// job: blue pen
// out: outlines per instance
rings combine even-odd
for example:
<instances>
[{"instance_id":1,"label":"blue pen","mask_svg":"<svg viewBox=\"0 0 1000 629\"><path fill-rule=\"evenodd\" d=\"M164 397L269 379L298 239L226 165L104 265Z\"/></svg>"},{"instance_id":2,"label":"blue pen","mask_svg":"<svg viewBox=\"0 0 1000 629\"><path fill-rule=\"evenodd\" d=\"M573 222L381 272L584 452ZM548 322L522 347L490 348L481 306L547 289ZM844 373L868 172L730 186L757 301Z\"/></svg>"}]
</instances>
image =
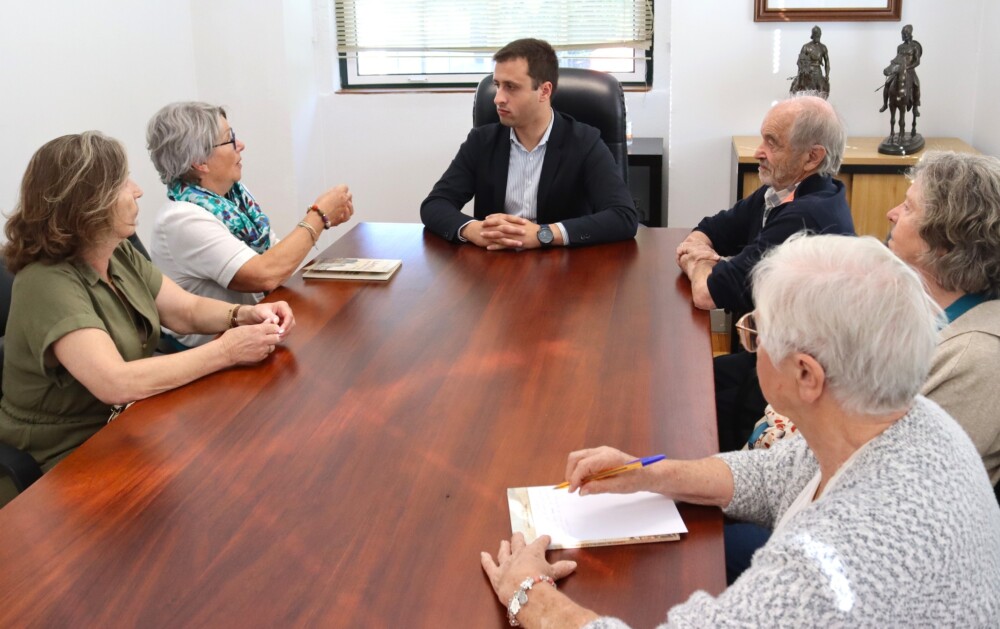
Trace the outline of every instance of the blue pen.
<instances>
[{"instance_id":1,"label":"blue pen","mask_svg":"<svg viewBox=\"0 0 1000 629\"><path fill-rule=\"evenodd\" d=\"M616 475L631 470L640 468L665 459L667 457L663 454L660 454L633 460L621 466L602 471L587 477L583 479L583 483L601 479ZM554 489L561 489L569 486L569 482L564 482L554 487Z\"/></svg>"}]
</instances>

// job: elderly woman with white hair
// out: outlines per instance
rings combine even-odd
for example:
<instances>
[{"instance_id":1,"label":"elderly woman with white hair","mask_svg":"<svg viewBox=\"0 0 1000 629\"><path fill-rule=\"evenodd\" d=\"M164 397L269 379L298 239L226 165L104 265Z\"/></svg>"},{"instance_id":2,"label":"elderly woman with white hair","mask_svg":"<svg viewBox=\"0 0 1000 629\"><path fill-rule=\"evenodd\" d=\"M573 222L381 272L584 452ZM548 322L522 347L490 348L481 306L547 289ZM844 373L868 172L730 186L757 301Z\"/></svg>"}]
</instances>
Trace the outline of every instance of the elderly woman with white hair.
<instances>
[{"instance_id":1,"label":"elderly woman with white hair","mask_svg":"<svg viewBox=\"0 0 1000 629\"><path fill-rule=\"evenodd\" d=\"M315 245L322 231L347 221L353 214L352 197L346 185L339 185L320 195L291 233L281 240L274 235L269 219L242 182L242 154L247 146L238 140L223 108L200 102L177 102L165 106L153 116L147 127L147 148L163 183L167 185L168 202L159 210L155 220L150 254L154 263L180 286L191 293L235 303L254 304L290 277ZM213 337L204 335L178 335L171 332L166 339L172 350L181 350L207 343Z\"/></svg>"},{"instance_id":2,"label":"elderly woman with white hair","mask_svg":"<svg viewBox=\"0 0 1000 629\"><path fill-rule=\"evenodd\" d=\"M702 591L668 611L665 627L756 625L815 626L998 626L1000 605L995 589L1000 577L1000 511L975 448L962 428L935 403L919 395L936 345L941 310L926 294L919 276L875 239L832 236L794 237L765 256L752 273L755 309L738 323L742 344L758 355L757 371L765 397L779 412L796 417L802 439L786 439L765 450L732 452L694 461L670 460L606 479L583 482L590 475L636 458L607 446L570 453L565 474L571 489L585 494L654 491L678 500L722 507L726 516L774 527L774 533L740 578L716 598ZM573 562L545 560L546 535L528 545L519 534L501 543L497 560L483 552L481 562L502 605L517 596L520 610L513 619L526 627L624 628L622 621L597 615L545 584L575 570ZM525 596L523 586L528 580L537 583Z\"/></svg>"}]
</instances>

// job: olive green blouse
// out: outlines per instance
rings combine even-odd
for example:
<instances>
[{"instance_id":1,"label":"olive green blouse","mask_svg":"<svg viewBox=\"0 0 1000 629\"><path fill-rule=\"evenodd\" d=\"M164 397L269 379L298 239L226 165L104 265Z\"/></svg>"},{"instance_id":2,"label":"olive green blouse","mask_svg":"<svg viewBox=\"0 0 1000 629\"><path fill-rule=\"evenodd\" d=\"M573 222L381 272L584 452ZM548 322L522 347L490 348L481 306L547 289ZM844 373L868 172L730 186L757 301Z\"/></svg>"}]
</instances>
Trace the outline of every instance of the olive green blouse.
<instances>
[{"instance_id":1,"label":"olive green blouse","mask_svg":"<svg viewBox=\"0 0 1000 629\"><path fill-rule=\"evenodd\" d=\"M108 272L119 294L84 261L73 261L54 264L32 263L14 275L12 302L4 343L3 396L0 400L0 440L27 451L47 470L107 423L111 410L109 406L99 400L56 361L51 351L52 344L65 335L78 329L93 328L107 331L125 361L150 357L156 348L160 333L160 323L154 300L162 285L162 274L126 240L114 250Z\"/></svg>"}]
</instances>

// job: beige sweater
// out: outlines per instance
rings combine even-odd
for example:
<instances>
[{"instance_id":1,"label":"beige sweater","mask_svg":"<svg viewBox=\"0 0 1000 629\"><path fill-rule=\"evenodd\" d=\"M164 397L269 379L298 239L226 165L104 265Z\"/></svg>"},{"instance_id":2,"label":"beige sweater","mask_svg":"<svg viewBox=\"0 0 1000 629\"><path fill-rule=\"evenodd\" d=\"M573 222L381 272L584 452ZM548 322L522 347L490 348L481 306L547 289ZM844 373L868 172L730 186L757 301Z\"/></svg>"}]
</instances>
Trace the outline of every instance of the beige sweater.
<instances>
[{"instance_id":1,"label":"beige sweater","mask_svg":"<svg viewBox=\"0 0 1000 629\"><path fill-rule=\"evenodd\" d=\"M941 331L938 348L933 357L929 377L922 390L923 394L932 399L954 417L970 436L984 463L991 481L995 486L1000 479L1000 300L992 300L983 303L963 314Z\"/></svg>"}]
</instances>

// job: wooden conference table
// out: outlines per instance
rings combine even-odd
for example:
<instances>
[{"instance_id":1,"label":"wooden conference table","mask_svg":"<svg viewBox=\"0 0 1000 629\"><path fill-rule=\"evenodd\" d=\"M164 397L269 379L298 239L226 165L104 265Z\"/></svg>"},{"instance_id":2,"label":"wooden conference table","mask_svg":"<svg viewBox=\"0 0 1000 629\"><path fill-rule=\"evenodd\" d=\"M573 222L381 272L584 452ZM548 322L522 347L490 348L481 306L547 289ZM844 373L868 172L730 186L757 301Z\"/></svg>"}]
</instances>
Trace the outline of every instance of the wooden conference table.
<instances>
[{"instance_id":1,"label":"wooden conference table","mask_svg":"<svg viewBox=\"0 0 1000 629\"><path fill-rule=\"evenodd\" d=\"M298 275L271 296L291 303L298 325L283 346L261 365L221 372L133 406L0 512L0 626L145 626L504 627L507 620L478 564L480 550L493 552L510 531L505 488L561 482L568 451L608 443L633 453L692 458L711 454L716 446L708 317L690 306L689 284L674 264L674 249L686 231L642 228L635 241L580 249L500 253L449 244L414 224L359 224L323 255L402 258L403 266L388 283L305 281ZM717 594L725 587L720 515L715 509L681 506L689 532L678 542L551 552L580 562L577 572L562 583L562 590L596 611L620 616L637 627L650 627L698 588Z\"/></svg>"}]
</instances>

